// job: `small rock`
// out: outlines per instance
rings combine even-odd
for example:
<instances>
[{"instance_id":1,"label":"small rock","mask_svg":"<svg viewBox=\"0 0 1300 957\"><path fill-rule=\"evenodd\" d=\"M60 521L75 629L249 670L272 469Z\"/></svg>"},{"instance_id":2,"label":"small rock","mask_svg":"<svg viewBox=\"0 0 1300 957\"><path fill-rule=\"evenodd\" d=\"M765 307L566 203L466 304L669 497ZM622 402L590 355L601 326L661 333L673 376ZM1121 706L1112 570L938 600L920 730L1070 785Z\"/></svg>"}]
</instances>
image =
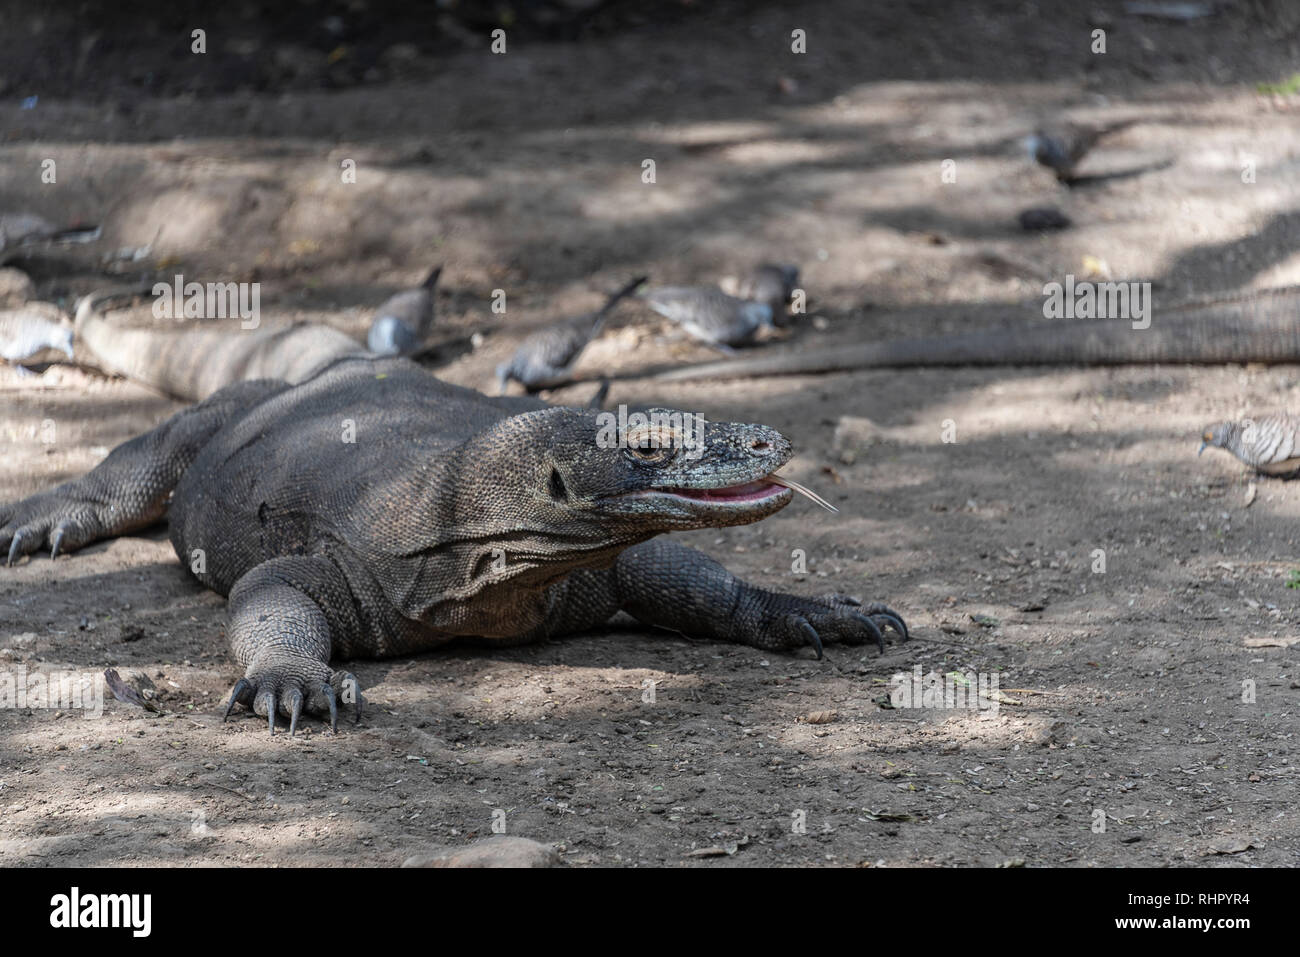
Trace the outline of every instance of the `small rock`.
<instances>
[{"instance_id":1,"label":"small rock","mask_svg":"<svg viewBox=\"0 0 1300 957\"><path fill-rule=\"evenodd\" d=\"M429 867L434 868L534 868L559 866L561 862L558 854L549 846L526 838L499 835L476 841L469 846L440 848L408 857L401 866L405 868Z\"/></svg>"},{"instance_id":2,"label":"small rock","mask_svg":"<svg viewBox=\"0 0 1300 957\"><path fill-rule=\"evenodd\" d=\"M1020 226L1027 231L1034 231L1057 230L1068 228L1073 223L1066 215L1054 207L1027 208L1018 215Z\"/></svg>"},{"instance_id":3,"label":"small rock","mask_svg":"<svg viewBox=\"0 0 1300 957\"><path fill-rule=\"evenodd\" d=\"M1202 856L1223 855L1234 855L1261 846L1256 840L1248 838L1239 838L1228 837L1216 841L1210 844Z\"/></svg>"}]
</instances>

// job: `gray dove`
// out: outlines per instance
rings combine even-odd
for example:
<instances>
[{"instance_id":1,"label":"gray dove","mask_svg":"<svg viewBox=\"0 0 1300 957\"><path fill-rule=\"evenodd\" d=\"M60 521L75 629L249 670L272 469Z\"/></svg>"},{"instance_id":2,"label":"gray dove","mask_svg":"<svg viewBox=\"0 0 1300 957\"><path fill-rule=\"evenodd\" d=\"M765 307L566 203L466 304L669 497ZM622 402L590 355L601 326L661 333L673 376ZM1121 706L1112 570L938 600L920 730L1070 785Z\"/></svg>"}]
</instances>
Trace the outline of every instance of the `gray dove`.
<instances>
[{"instance_id":1,"label":"gray dove","mask_svg":"<svg viewBox=\"0 0 1300 957\"><path fill-rule=\"evenodd\" d=\"M785 308L798 284L799 278L799 270L797 266L776 264L761 264L737 284L736 297L746 300L767 303L772 309L775 320L785 315Z\"/></svg>"},{"instance_id":2,"label":"gray dove","mask_svg":"<svg viewBox=\"0 0 1300 957\"><path fill-rule=\"evenodd\" d=\"M521 383L530 394L543 389L555 388L569 381L571 368L589 342L598 335L608 315L617 304L635 291L647 280L641 275L611 295L598 312L553 324L526 337L519 345L511 360L496 368L498 394L504 394L508 381L512 379Z\"/></svg>"},{"instance_id":3,"label":"gray dove","mask_svg":"<svg viewBox=\"0 0 1300 957\"><path fill-rule=\"evenodd\" d=\"M1048 129L1039 129L1025 140L1025 145L1031 157L1040 164L1052 170L1059 181L1067 184L1076 179L1076 168L1084 157L1100 139L1134 125L1138 121L1131 119L1099 127L1091 127L1069 124Z\"/></svg>"},{"instance_id":4,"label":"gray dove","mask_svg":"<svg viewBox=\"0 0 1300 957\"><path fill-rule=\"evenodd\" d=\"M1300 418L1282 413L1213 425L1204 431L1198 455L1208 447L1220 448L1231 453L1244 463L1267 475L1287 475L1300 470Z\"/></svg>"},{"instance_id":5,"label":"gray dove","mask_svg":"<svg viewBox=\"0 0 1300 957\"><path fill-rule=\"evenodd\" d=\"M747 301L727 294L715 287L657 287L638 293L650 308L681 326L688 334L728 354L734 351L729 347L750 342L761 327L774 325L772 306L765 302Z\"/></svg>"},{"instance_id":6,"label":"gray dove","mask_svg":"<svg viewBox=\"0 0 1300 957\"><path fill-rule=\"evenodd\" d=\"M443 266L438 266L432 270L419 287L400 292L392 296L379 307L369 329L367 343L370 351L383 356L411 355L418 351L424 343L434 318L435 290Z\"/></svg>"}]
</instances>

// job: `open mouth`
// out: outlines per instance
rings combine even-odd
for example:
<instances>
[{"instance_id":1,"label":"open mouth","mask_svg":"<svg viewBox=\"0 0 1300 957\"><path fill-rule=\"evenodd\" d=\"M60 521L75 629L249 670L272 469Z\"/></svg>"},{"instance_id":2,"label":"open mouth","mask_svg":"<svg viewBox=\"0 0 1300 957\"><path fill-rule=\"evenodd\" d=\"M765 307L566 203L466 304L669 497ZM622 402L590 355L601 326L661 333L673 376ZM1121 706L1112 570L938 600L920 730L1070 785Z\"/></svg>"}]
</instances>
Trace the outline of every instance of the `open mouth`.
<instances>
[{"instance_id":1,"label":"open mouth","mask_svg":"<svg viewBox=\"0 0 1300 957\"><path fill-rule=\"evenodd\" d=\"M762 479L740 485L709 489L683 488L673 488L657 490L664 494L668 494L697 501L712 502L739 503L759 502L774 498L786 490L783 486L767 479Z\"/></svg>"},{"instance_id":2,"label":"open mouth","mask_svg":"<svg viewBox=\"0 0 1300 957\"><path fill-rule=\"evenodd\" d=\"M773 473L761 479L739 485L708 489L686 488L673 488L656 490L655 494L667 494L700 502L713 503L740 504L763 502L776 498L788 489L804 496L828 511L837 512L837 508L806 487L780 475Z\"/></svg>"}]
</instances>

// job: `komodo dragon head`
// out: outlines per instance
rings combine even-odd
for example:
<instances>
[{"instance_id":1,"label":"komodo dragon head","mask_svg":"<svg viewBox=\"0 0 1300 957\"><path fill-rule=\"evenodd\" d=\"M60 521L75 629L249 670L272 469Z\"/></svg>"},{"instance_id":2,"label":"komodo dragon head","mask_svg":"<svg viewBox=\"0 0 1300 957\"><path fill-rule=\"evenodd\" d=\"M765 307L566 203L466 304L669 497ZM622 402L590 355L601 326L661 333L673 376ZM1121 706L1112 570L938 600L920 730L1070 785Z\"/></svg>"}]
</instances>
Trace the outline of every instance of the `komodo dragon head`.
<instances>
[{"instance_id":1,"label":"komodo dragon head","mask_svg":"<svg viewBox=\"0 0 1300 957\"><path fill-rule=\"evenodd\" d=\"M801 488L776 473L794 454L788 439L763 425L712 422L678 411L654 410L645 417L555 406L499 419L436 460L415 479L430 495L422 506L401 514L392 535L379 535L383 550L369 556L393 601L407 616L462 635L518 634L516 608L575 570L608 568L624 550L666 532L753 523L782 509ZM391 494L379 495L360 520L373 530L393 526ZM498 601L482 600L494 592Z\"/></svg>"},{"instance_id":2,"label":"komodo dragon head","mask_svg":"<svg viewBox=\"0 0 1300 957\"><path fill-rule=\"evenodd\" d=\"M508 461L516 475L521 464L529 471L523 481L511 482L511 493L501 487L499 500L514 516L529 515L527 523L579 536L609 542L626 537L627 545L662 532L752 523L775 513L791 501L791 488L775 472L793 456L792 445L781 433L762 425L705 421L700 415L661 408L629 415L565 408L549 408L504 419L472 440L464 450L479 461L479 475L502 474Z\"/></svg>"}]
</instances>

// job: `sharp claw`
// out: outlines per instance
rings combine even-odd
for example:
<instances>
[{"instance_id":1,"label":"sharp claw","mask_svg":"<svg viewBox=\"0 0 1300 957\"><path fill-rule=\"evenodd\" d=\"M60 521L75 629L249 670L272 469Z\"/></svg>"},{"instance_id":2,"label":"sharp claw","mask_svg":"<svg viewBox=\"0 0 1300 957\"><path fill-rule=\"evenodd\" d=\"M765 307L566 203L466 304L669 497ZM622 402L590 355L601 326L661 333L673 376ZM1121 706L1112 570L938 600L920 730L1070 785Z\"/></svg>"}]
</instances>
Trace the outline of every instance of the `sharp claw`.
<instances>
[{"instance_id":1,"label":"sharp claw","mask_svg":"<svg viewBox=\"0 0 1300 957\"><path fill-rule=\"evenodd\" d=\"M252 686L247 678L241 678L236 684L233 689L223 719L223 723L227 720L240 696Z\"/></svg>"},{"instance_id":2,"label":"sharp claw","mask_svg":"<svg viewBox=\"0 0 1300 957\"><path fill-rule=\"evenodd\" d=\"M887 612L877 612L875 616L884 618L889 625L900 637L904 641L909 640L910 636L907 627L901 618L894 614Z\"/></svg>"},{"instance_id":3,"label":"sharp claw","mask_svg":"<svg viewBox=\"0 0 1300 957\"><path fill-rule=\"evenodd\" d=\"M23 535L20 533L16 533L12 541L8 554L6 565L12 566L15 560L20 554L19 550Z\"/></svg>"},{"instance_id":4,"label":"sharp claw","mask_svg":"<svg viewBox=\"0 0 1300 957\"><path fill-rule=\"evenodd\" d=\"M337 734L338 712L336 696L332 687L327 681L322 688L322 692L325 696L329 704L331 724L331 733Z\"/></svg>"},{"instance_id":5,"label":"sharp claw","mask_svg":"<svg viewBox=\"0 0 1300 957\"><path fill-rule=\"evenodd\" d=\"M275 733L275 726L277 703L274 691L268 693L267 705L269 730L272 737Z\"/></svg>"},{"instance_id":6,"label":"sharp claw","mask_svg":"<svg viewBox=\"0 0 1300 957\"><path fill-rule=\"evenodd\" d=\"M798 625L807 637L810 644L814 647L817 659L822 661L823 657L823 646L819 635L812 625L804 620L800 619Z\"/></svg>"},{"instance_id":7,"label":"sharp claw","mask_svg":"<svg viewBox=\"0 0 1300 957\"><path fill-rule=\"evenodd\" d=\"M51 561L58 557L60 546L64 537L64 530L61 528L55 531L52 541L51 548Z\"/></svg>"},{"instance_id":8,"label":"sharp claw","mask_svg":"<svg viewBox=\"0 0 1300 957\"><path fill-rule=\"evenodd\" d=\"M299 719L301 713L303 702L303 697L301 693L295 689L290 694L290 708L291 712L290 727L290 736L293 737L296 731L296 725Z\"/></svg>"},{"instance_id":9,"label":"sharp claw","mask_svg":"<svg viewBox=\"0 0 1300 957\"><path fill-rule=\"evenodd\" d=\"M885 641L883 633L872 619L863 614L855 613L853 615L854 619L863 624L867 629L870 634L875 640L882 655L885 650Z\"/></svg>"}]
</instances>

